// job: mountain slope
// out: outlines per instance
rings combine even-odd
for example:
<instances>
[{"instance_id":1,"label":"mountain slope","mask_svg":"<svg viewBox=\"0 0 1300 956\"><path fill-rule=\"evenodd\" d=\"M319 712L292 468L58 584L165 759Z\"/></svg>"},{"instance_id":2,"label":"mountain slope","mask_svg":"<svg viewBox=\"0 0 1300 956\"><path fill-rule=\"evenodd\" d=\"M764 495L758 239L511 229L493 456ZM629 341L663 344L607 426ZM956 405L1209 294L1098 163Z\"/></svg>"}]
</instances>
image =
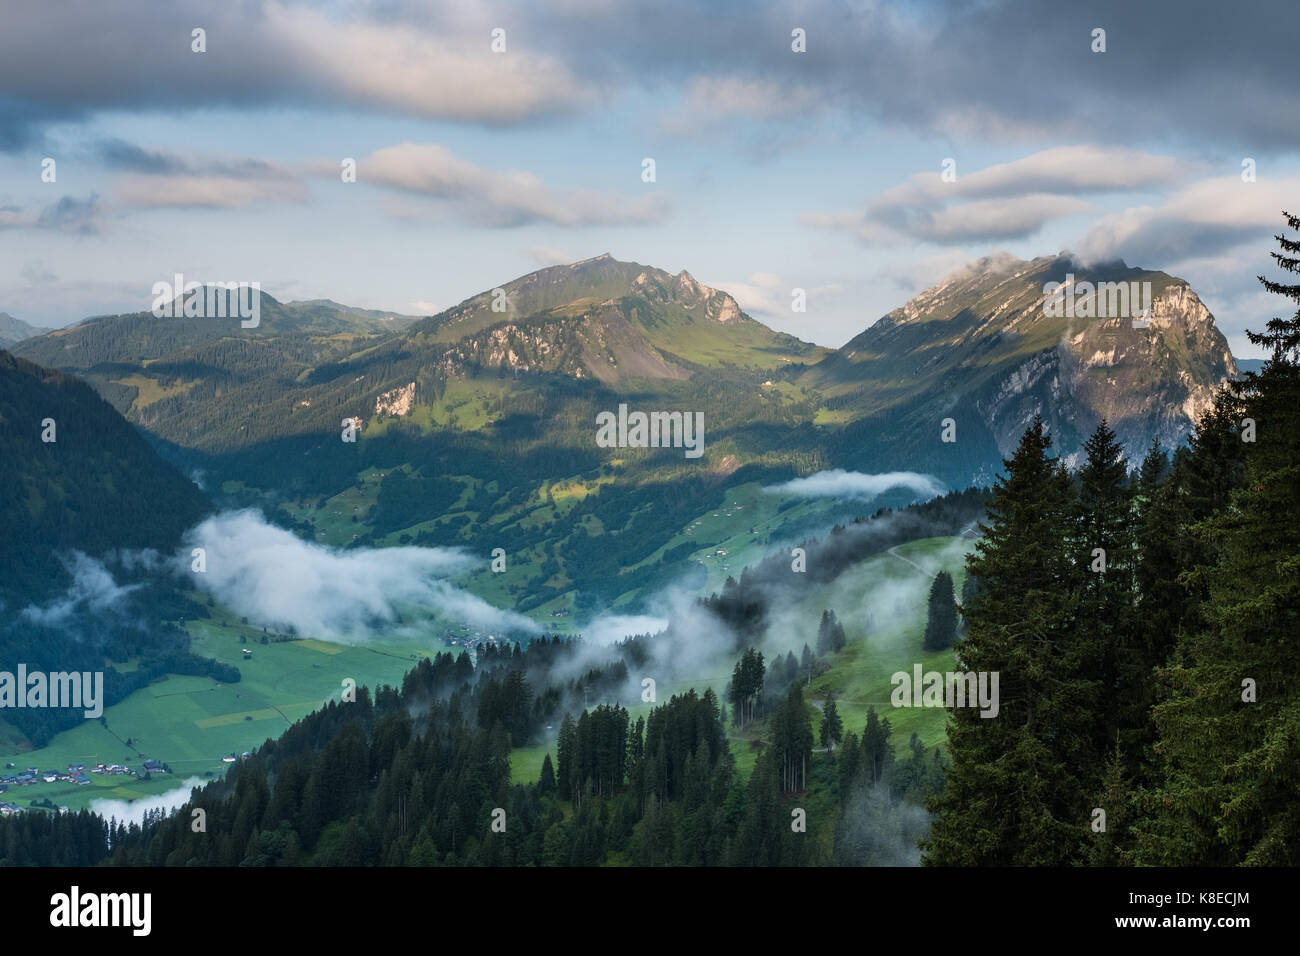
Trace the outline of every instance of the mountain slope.
<instances>
[{"instance_id":1,"label":"mountain slope","mask_svg":"<svg viewBox=\"0 0 1300 956\"><path fill-rule=\"evenodd\" d=\"M550 407L550 419L589 422L595 413L586 406L596 398L607 407L604 387L646 395L668 391L676 407L690 407L691 389L676 386L696 381L707 391L729 375L755 379L748 391L775 369L821 358L827 350L774 331L745 315L729 295L699 284L686 271L676 275L607 256L544 269L482 293L441 314L420 321L345 308L324 300L282 304L263 293L260 326L244 330L235 319L159 319L148 313L94 319L23 344L20 355L82 374L130 419L175 445L210 452L231 451L297 435L337 436L343 417L358 418L366 431L386 418L417 422L425 432L455 426L449 403L488 403L500 411L477 416L480 424L511 412ZM552 407L581 395L581 413Z\"/></svg>"},{"instance_id":2,"label":"mountain slope","mask_svg":"<svg viewBox=\"0 0 1300 956\"><path fill-rule=\"evenodd\" d=\"M602 381L635 376L639 373L655 377L687 377L670 361L658 368L633 359L632 371L616 372L620 355L646 356L645 345L676 358L711 367L727 364L769 368L823 354L825 350L772 330L744 314L731 295L698 283L688 272L673 274L633 262L622 262L606 254L588 260L542 269L498 287L504 295L488 290L410 328L407 344L453 343L478 336L489 329L547 327L564 320L583 324L584 361L592 363ZM603 328L610 329L607 338L600 333Z\"/></svg>"},{"instance_id":3,"label":"mountain slope","mask_svg":"<svg viewBox=\"0 0 1300 956\"><path fill-rule=\"evenodd\" d=\"M281 303L266 293L258 293L258 326L245 329L231 307L227 318L155 317L151 311L98 317L21 342L13 352L43 366L70 371L86 379L120 412L134 422L151 428L169 416L159 405L212 404L242 389L243 412L286 390L315 367L372 346L416 321L416 317L349 308L327 300ZM184 444L184 433L160 429L161 435Z\"/></svg>"},{"instance_id":4,"label":"mountain slope","mask_svg":"<svg viewBox=\"0 0 1300 956\"><path fill-rule=\"evenodd\" d=\"M49 330L33 326L6 313L0 311L0 348L7 348L21 341L47 333Z\"/></svg>"},{"instance_id":5,"label":"mountain slope","mask_svg":"<svg viewBox=\"0 0 1300 956\"><path fill-rule=\"evenodd\" d=\"M568 265L545 268L481 293L438 315L418 320L350 309L325 300L282 304L263 294L261 326L244 331L235 320L157 319L148 313L97 319L22 343L17 352L80 372L127 417L171 444L204 454L272 455L283 473L309 477L320 467L303 446L279 455L272 448L285 440L338 450L341 420L356 420L362 438L441 439L507 457L567 449L586 461L594 453L593 416L627 402L643 408L703 411L710 447L698 464L708 471L733 471L745 463L926 472L955 487L989 480L1033 415L1042 413L1068 460L1104 415L1134 457L1154 438L1177 445L1236 367L1209 312L1182 279L1117 263L1085 268L1066 255L1025 261L1002 255L981 260L915 297L833 353L777 332L746 316L732 298L691 278L604 255ZM1074 318L1050 314L1045 287L1072 275L1074 282L1150 283L1150 325L1136 329L1128 318ZM941 442L941 423L949 417L957 423L956 442ZM637 451L627 457L659 469L669 461Z\"/></svg>"},{"instance_id":6,"label":"mountain slope","mask_svg":"<svg viewBox=\"0 0 1300 956\"><path fill-rule=\"evenodd\" d=\"M142 436L84 382L0 351L0 566L6 570L0 581L0 597L35 597L59 589L66 577L58 555L75 550L94 555L118 548L171 549L185 531L205 514L210 506L199 489L156 455ZM52 442L41 440L53 420Z\"/></svg>"},{"instance_id":7,"label":"mountain slope","mask_svg":"<svg viewBox=\"0 0 1300 956\"><path fill-rule=\"evenodd\" d=\"M898 435L910 436L897 450L924 462L961 455L958 448L939 449L941 420L950 416L958 422L957 443L993 444L1000 455L1008 455L1034 414L1043 414L1062 453L1069 458L1104 415L1132 455L1140 455L1154 436L1167 445L1179 444L1212 400L1213 392L1237 371L1225 340L1208 311L1185 281L1164 273L1130 268L1119 262L1088 269L1063 255L1026 261L1003 256L981 259L894 310L803 375L799 383L827 395L827 407L845 422L872 418ZM1135 327L1130 317L1079 317L1088 310L1080 303L1073 317L1052 315L1046 285L1063 282L1072 273L1075 283L1124 282L1150 283L1151 307L1147 327ZM997 461L989 461L970 476L980 481L990 477Z\"/></svg>"}]
</instances>

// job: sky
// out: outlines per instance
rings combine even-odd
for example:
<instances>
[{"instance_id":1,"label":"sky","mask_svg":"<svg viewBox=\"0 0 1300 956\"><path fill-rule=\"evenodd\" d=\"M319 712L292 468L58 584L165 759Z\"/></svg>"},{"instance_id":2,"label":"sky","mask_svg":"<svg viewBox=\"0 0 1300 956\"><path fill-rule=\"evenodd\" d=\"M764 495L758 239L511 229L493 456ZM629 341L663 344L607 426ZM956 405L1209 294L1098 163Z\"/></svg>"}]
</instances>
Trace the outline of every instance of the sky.
<instances>
[{"instance_id":1,"label":"sky","mask_svg":"<svg viewBox=\"0 0 1300 956\"><path fill-rule=\"evenodd\" d=\"M0 11L0 311L49 328L96 315L149 309L156 281L255 281L280 301L317 298L413 314L431 314L540 267L604 254L694 276L732 294L749 314L777 329L834 348L964 263L1002 250L1025 259L1071 250L1084 262L1116 259L1187 278L1241 358L1260 355L1244 336L1287 308L1255 278L1278 275L1270 257L1285 209L1300 214L1300 88L1293 73L1300 12L1291 0L1215 3L1155 0L925 2L594 0L517 3L69 0L55 4L5 4ZM806 312L792 311L794 288L805 290ZM344 181L344 160L355 161L355 182Z\"/></svg>"}]
</instances>

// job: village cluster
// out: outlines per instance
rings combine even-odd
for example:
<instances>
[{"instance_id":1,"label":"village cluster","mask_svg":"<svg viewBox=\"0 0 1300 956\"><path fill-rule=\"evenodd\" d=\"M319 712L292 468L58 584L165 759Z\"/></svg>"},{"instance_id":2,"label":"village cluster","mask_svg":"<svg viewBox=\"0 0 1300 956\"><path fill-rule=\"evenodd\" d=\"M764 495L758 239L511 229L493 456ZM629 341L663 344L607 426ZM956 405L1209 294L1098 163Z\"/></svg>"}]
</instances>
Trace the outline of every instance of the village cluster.
<instances>
[{"instance_id":1,"label":"village cluster","mask_svg":"<svg viewBox=\"0 0 1300 956\"><path fill-rule=\"evenodd\" d=\"M20 772L7 773L0 777L0 793L6 793L12 788L31 786L41 783L71 783L79 785L89 785L91 781L89 774L102 774L138 776L137 771L125 765L99 763L89 770L84 763L74 763L69 765L66 771L50 770L42 771L32 766ZM159 761L148 759L143 763L144 771L151 773L165 772L165 768ZM0 802L0 817L22 812L22 808L14 804ZM67 808L59 807L61 812Z\"/></svg>"},{"instance_id":2,"label":"village cluster","mask_svg":"<svg viewBox=\"0 0 1300 956\"><path fill-rule=\"evenodd\" d=\"M491 634L487 634L467 623L461 623L453 627L446 628L443 639L446 646L460 646L470 653L471 659L476 659L479 646L496 645L500 644L505 645L509 643L508 639L504 637L499 638Z\"/></svg>"}]
</instances>

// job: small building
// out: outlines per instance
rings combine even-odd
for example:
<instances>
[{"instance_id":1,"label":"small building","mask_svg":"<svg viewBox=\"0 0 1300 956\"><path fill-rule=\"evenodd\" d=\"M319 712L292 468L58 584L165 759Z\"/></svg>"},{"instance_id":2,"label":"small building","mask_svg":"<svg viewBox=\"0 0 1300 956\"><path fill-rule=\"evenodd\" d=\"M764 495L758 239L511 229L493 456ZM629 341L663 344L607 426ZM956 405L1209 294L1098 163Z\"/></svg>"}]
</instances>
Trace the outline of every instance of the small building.
<instances>
[{"instance_id":1,"label":"small building","mask_svg":"<svg viewBox=\"0 0 1300 956\"><path fill-rule=\"evenodd\" d=\"M84 773L80 773L73 778L73 782L78 785L86 785L91 782L89 776Z\"/></svg>"},{"instance_id":2,"label":"small building","mask_svg":"<svg viewBox=\"0 0 1300 956\"><path fill-rule=\"evenodd\" d=\"M164 771L163 765L159 761L152 759L147 759L144 763L144 769L153 772L155 771L160 772Z\"/></svg>"}]
</instances>

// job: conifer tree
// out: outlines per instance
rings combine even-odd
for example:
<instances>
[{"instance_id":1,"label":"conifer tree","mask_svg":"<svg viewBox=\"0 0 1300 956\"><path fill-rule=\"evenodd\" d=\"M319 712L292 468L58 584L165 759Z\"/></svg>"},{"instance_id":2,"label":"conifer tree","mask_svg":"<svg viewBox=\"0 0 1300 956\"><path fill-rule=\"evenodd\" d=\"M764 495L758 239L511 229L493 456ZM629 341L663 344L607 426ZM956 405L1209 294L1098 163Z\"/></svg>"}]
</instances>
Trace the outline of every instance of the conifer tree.
<instances>
[{"instance_id":1,"label":"conifer tree","mask_svg":"<svg viewBox=\"0 0 1300 956\"><path fill-rule=\"evenodd\" d=\"M1202 609L1204 624L1182 635L1172 665L1163 674L1171 695L1154 708L1164 780L1145 805L1156 817L1142 826L1139 863L1295 866L1300 859L1300 679L1300 487L1300 313L1271 320L1263 333L1248 333L1250 340L1272 353L1261 372L1235 385L1232 400L1215 409L1221 418L1240 413L1243 420L1229 421L1225 442L1240 428L1230 459L1243 452L1244 482L1232 492L1230 504L1197 528L1212 552L1188 577L1208 595ZM1300 240L1276 237L1283 251L1271 255L1286 272L1300 273ZM1268 290L1300 303L1300 286L1259 277ZM1300 217L1285 214L1289 228L1300 231ZM1251 419L1257 430L1249 442L1243 419Z\"/></svg>"},{"instance_id":2,"label":"conifer tree","mask_svg":"<svg viewBox=\"0 0 1300 956\"><path fill-rule=\"evenodd\" d=\"M928 651L941 650L952 646L956 638L957 616L953 581L951 575L946 571L941 570L935 575L929 592L927 621L923 641L923 648Z\"/></svg>"},{"instance_id":3,"label":"conifer tree","mask_svg":"<svg viewBox=\"0 0 1300 956\"><path fill-rule=\"evenodd\" d=\"M539 796L545 797L556 791L556 783L553 767L549 751L544 758L539 779L538 792Z\"/></svg>"},{"instance_id":4,"label":"conifer tree","mask_svg":"<svg viewBox=\"0 0 1300 956\"><path fill-rule=\"evenodd\" d=\"M1140 742L1148 722L1146 688L1150 686L1152 669L1161 662L1150 657L1134 626L1136 543L1134 539L1133 492L1128 480L1127 460L1113 430L1103 418L1084 446L1086 459L1078 477L1079 489L1071 544L1080 581L1077 645L1098 682L1100 696L1093 723L1086 729L1093 739L1093 752L1100 757L1119 741L1121 758L1133 766L1140 757ZM1100 764L1094 764L1092 771L1101 772Z\"/></svg>"},{"instance_id":5,"label":"conifer tree","mask_svg":"<svg viewBox=\"0 0 1300 956\"><path fill-rule=\"evenodd\" d=\"M847 642L845 631L832 610L824 610L819 626L816 649L818 655L822 656L842 650Z\"/></svg>"},{"instance_id":6,"label":"conifer tree","mask_svg":"<svg viewBox=\"0 0 1300 956\"><path fill-rule=\"evenodd\" d=\"M949 725L949 745L953 763L942 795L929 801L934 817L930 836L924 843L925 863L943 865L1058 865L1081 860L1096 769L1102 759L1076 731L1096 720L1097 685L1076 645L1077 564L1067 544L1074 504L1070 480L1059 461L1047 455L1051 441L1038 418L1025 432L987 506L987 524L981 524L982 537L967 562L968 572L977 576L982 586L966 610L969 632L956 651L960 669L999 673L999 710L996 717L984 719L974 707L954 708Z\"/></svg>"},{"instance_id":7,"label":"conifer tree","mask_svg":"<svg viewBox=\"0 0 1300 956\"><path fill-rule=\"evenodd\" d=\"M888 718L880 719L874 707L869 707L861 740L862 750L862 775L869 785L874 786L885 781L892 768L894 757L893 749L890 739L892 730Z\"/></svg>"},{"instance_id":8,"label":"conifer tree","mask_svg":"<svg viewBox=\"0 0 1300 956\"><path fill-rule=\"evenodd\" d=\"M562 722L557 741L557 794L561 800L569 800L573 799L574 781L574 766L577 761L576 746L576 728L570 715L566 713Z\"/></svg>"},{"instance_id":9,"label":"conifer tree","mask_svg":"<svg viewBox=\"0 0 1300 956\"><path fill-rule=\"evenodd\" d=\"M832 752L843 737L843 722L837 710L833 695L829 691L824 706L819 736L821 746Z\"/></svg>"},{"instance_id":10,"label":"conifer tree","mask_svg":"<svg viewBox=\"0 0 1300 956\"><path fill-rule=\"evenodd\" d=\"M862 752L858 736L851 730L845 734L839 758L839 797L842 804L847 801L851 792L857 785L862 765Z\"/></svg>"}]
</instances>

